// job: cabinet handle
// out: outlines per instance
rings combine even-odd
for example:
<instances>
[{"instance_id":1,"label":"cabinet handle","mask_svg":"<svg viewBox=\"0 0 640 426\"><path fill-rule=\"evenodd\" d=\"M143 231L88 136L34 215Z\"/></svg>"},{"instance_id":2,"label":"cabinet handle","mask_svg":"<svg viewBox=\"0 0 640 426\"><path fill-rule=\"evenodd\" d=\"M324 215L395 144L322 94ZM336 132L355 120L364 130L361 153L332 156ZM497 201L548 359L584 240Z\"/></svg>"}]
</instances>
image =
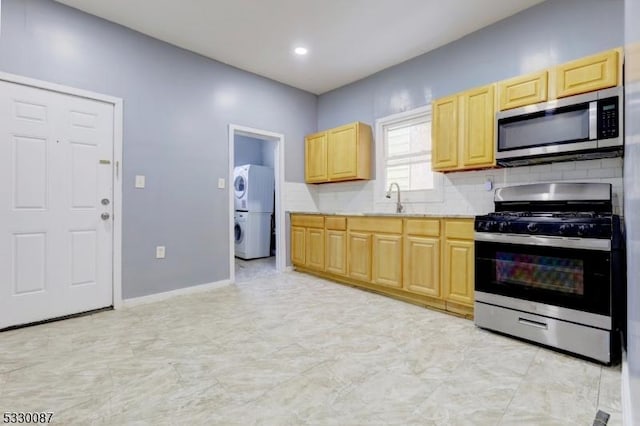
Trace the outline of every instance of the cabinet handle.
<instances>
[{"instance_id":1,"label":"cabinet handle","mask_svg":"<svg viewBox=\"0 0 640 426\"><path fill-rule=\"evenodd\" d=\"M534 321L523 318L518 318L518 322L524 325L547 330L548 328L547 324L543 322Z\"/></svg>"}]
</instances>

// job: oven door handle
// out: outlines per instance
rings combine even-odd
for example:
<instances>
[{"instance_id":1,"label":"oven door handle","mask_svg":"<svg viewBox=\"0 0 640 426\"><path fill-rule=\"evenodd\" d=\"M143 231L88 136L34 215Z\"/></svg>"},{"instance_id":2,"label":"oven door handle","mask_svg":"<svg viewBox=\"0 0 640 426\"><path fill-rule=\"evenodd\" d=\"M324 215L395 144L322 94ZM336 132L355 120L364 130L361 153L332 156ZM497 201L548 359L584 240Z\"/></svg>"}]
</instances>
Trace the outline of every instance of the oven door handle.
<instances>
[{"instance_id":1,"label":"oven door handle","mask_svg":"<svg viewBox=\"0 0 640 426\"><path fill-rule=\"evenodd\" d=\"M551 247L581 249L603 251L611 251L611 241L608 239L582 238L561 237L551 236L544 236L521 234L504 234L480 232L475 232L475 241L499 243L527 245Z\"/></svg>"}]
</instances>

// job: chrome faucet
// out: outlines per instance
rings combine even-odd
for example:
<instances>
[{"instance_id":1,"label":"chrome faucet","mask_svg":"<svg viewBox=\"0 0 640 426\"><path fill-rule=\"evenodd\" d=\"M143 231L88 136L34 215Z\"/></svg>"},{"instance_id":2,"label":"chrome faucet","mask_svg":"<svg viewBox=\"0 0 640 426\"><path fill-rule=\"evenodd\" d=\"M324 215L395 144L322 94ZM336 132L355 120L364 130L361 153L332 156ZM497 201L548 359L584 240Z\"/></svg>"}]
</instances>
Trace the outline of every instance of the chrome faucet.
<instances>
[{"instance_id":1,"label":"chrome faucet","mask_svg":"<svg viewBox=\"0 0 640 426\"><path fill-rule=\"evenodd\" d=\"M403 210L403 206L400 201L401 191L399 186L396 182L392 182L389 186L389 188L386 194L386 198L391 198L391 194L393 186L395 185L397 189L396 214L397 213L401 213Z\"/></svg>"}]
</instances>

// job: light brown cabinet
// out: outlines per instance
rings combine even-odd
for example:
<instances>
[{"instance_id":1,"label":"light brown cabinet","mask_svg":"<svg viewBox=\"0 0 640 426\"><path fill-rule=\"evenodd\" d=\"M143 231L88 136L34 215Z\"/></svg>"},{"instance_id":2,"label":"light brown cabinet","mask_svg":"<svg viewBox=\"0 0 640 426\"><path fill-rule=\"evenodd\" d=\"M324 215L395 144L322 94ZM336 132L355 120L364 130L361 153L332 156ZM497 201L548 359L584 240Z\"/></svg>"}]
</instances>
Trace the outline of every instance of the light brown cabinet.
<instances>
[{"instance_id":1,"label":"light brown cabinet","mask_svg":"<svg viewBox=\"0 0 640 426\"><path fill-rule=\"evenodd\" d=\"M513 78L498 83L498 88L499 110L505 110L524 106L541 102L547 101L548 97L548 70L538 72Z\"/></svg>"},{"instance_id":2,"label":"light brown cabinet","mask_svg":"<svg viewBox=\"0 0 640 426\"><path fill-rule=\"evenodd\" d=\"M309 183L324 182L328 180L327 167L327 132L322 132L316 134L307 136L305 140L305 181Z\"/></svg>"},{"instance_id":3,"label":"light brown cabinet","mask_svg":"<svg viewBox=\"0 0 640 426\"><path fill-rule=\"evenodd\" d=\"M442 294L441 287L440 263L441 259L440 253L441 249L440 240L440 219L406 219L404 225L404 263L403 287L407 291L428 296L439 300ZM444 308L444 303L438 303L440 308Z\"/></svg>"},{"instance_id":4,"label":"light brown cabinet","mask_svg":"<svg viewBox=\"0 0 640 426\"><path fill-rule=\"evenodd\" d=\"M396 288L402 288L402 235L384 234L375 233L373 236L373 274L372 272L373 283L380 285Z\"/></svg>"},{"instance_id":5,"label":"light brown cabinet","mask_svg":"<svg viewBox=\"0 0 640 426\"><path fill-rule=\"evenodd\" d=\"M325 254L324 250L324 217L319 215L291 215L291 260L294 265L303 267L314 270L320 271L324 271L324 258Z\"/></svg>"},{"instance_id":6,"label":"light brown cabinet","mask_svg":"<svg viewBox=\"0 0 640 426\"><path fill-rule=\"evenodd\" d=\"M315 273L334 280L369 289L405 300L467 316L473 315L473 248L473 219L408 218L364 216L329 216L292 215L292 261L298 269ZM321 249L324 256L318 255ZM324 219L322 228L320 219Z\"/></svg>"},{"instance_id":7,"label":"light brown cabinet","mask_svg":"<svg viewBox=\"0 0 640 426\"><path fill-rule=\"evenodd\" d=\"M371 146L372 134L370 126L360 122L356 122L310 135L305 138L305 182L310 183L320 183L367 179L371 179Z\"/></svg>"},{"instance_id":8,"label":"light brown cabinet","mask_svg":"<svg viewBox=\"0 0 640 426\"><path fill-rule=\"evenodd\" d=\"M343 276L347 276L347 246L346 217L325 217L325 272Z\"/></svg>"},{"instance_id":9,"label":"light brown cabinet","mask_svg":"<svg viewBox=\"0 0 640 426\"><path fill-rule=\"evenodd\" d=\"M622 49L617 48L555 66L541 71L505 80L498 83L498 92L499 110L505 110L534 104L546 101L589 92L616 86L622 84Z\"/></svg>"},{"instance_id":10,"label":"light brown cabinet","mask_svg":"<svg viewBox=\"0 0 640 426\"><path fill-rule=\"evenodd\" d=\"M348 242L348 268L350 277L359 280L389 287L401 288L402 230L402 218L349 217L347 222Z\"/></svg>"},{"instance_id":11,"label":"light brown cabinet","mask_svg":"<svg viewBox=\"0 0 640 426\"><path fill-rule=\"evenodd\" d=\"M495 166L495 150L494 127L496 107L495 92L495 85L491 84L434 101L432 107L433 114L432 127L432 169L436 171L454 171L475 169Z\"/></svg>"},{"instance_id":12,"label":"light brown cabinet","mask_svg":"<svg viewBox=\"0 0 640 426\"><path fill-rule=\"evenodd\" d=\"M450 170L458 168L458 96L454 95L434 101L432 108L432 169L437 171Z\"/></svg>"},{"instance_id":13,"label":"light brown cabinet","mask_svg":"<svg viewBox=\"0 0 640 426\"><path fill-rule=\"evenodd\" d=\"M556 82L556 96L560 98L616 86L620 84L619 79L619 52L615 49L586 57L557 66L554 70Z\"/></svg>"},{"instance_id":14,"label":"light brown cabinet","mask_svg":"<svg viewBox=\"0 0 640 426\"><path fill-rule=\"evenodd\" d=\"M444 224L443 280L444 298L447 304L447 309L459 313L464 313L472 308L474 300L474 233L472 220L463 220L445 219Z\"/></svg>"},{"instance_id":15,"label":"light brown cabinet","mask_svg":"<svg viewBox=\"0 0 640 426\"><path fill-rule=\"evenodd\" d=\"M353 231L349 231L348 234L347 248L348 252L348 274L350 278L366 282L371 282L371 245L372 237L370 233L359 232Z\"/></svg>"}]
</instances>

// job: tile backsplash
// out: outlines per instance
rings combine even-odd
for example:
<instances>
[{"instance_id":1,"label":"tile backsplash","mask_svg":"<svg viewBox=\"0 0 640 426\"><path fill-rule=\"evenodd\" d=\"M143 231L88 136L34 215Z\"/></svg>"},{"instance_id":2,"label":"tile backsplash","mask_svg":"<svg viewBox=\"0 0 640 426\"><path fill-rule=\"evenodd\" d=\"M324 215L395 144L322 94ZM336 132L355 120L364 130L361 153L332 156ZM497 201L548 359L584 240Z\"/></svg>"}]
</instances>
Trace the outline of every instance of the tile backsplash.
<instances>
[{"instance_id":1,"label":"tile backsplash","mask_svg":"<svg viewBox=\"0 0 640 426\"><path fill-rule=\"evenodd\" d=\"M493 199L494 189L507 186L531 183L550 182L600 182L612 184L614 213L622 214L623 195L622 186L622 158L564 162L541 165L443 174L443 200L435 202L420 202L404 203L406 213L451 214L461 214L476 215L485 214L494 210ZM366 212L395 212L395 194L390 201L379 202L380 197L375 197L375 181L365 181L315 185L287 182L285 188L285 209L290 211L339 212L349 213ZM486 190L487 179L492 182L493 189Z\"/></svg>"}]
</instances>

